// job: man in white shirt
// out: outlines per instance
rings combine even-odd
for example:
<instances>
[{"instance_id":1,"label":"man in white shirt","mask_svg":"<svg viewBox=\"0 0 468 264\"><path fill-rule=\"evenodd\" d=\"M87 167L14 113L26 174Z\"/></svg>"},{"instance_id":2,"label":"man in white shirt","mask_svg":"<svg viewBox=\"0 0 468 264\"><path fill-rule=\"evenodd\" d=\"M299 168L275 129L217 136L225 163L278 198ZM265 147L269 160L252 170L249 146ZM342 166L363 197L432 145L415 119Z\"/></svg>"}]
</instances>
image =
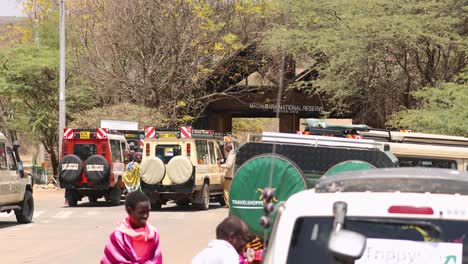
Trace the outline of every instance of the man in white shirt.
<instances>
[{"instance_id":1,"label":"man in white shirt","mask_svg":"<svg viewBox=\"0 0 468 264\"><path fill-rule=\"evenodd\" d=\"M236 216L229 216L222 221L216 228L216 240L210 241L207 247L192 259L192 264L239 264L240 254L243 248L248 241L248 225Z\"/></svg>"},{"instance_id":2,"label":"man in white shirt","mask_svg":"<svg viewBox=\"0 0 468 264\"><path fill-rule=\"evenodd\" d=\"M226 169L226 173L224 177L223 187L224 193L224 199L227 207L229 207L229 192L232 180L234 176L234 171L235 155L234 151L232 151L233 148L231 144L226 144L225 147L225 151L227 155L226 162L223 164L219 164L222 168Z\"/></svg>"}]
</instances>

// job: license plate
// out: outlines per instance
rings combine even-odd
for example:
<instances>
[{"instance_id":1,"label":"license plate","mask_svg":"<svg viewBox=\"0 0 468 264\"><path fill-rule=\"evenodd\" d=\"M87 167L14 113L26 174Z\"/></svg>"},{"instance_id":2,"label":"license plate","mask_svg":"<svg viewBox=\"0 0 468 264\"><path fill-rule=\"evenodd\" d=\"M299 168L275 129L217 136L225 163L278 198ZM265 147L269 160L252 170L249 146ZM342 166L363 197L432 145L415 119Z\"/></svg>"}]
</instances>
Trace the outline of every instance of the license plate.
<instances>
[{"instance_id":1,"label":"license plate","mask_svg":"<svg viewBox=\"0 0 468 264\"><path fill-rule=\"evenodd\" d=\"M177 135L175 134L159 134L159 138L164 139L176 139L177 137Z\"/></svg>"},{"instance_id":2,"label":"license plate","mask_svg":"<svg viewBox=\"0 0 468 264\"><path fill-rule=\"evenodd\" d=\"M80 132L80 139L90 139L90 132Z\"/></svg>"}]
</instances>

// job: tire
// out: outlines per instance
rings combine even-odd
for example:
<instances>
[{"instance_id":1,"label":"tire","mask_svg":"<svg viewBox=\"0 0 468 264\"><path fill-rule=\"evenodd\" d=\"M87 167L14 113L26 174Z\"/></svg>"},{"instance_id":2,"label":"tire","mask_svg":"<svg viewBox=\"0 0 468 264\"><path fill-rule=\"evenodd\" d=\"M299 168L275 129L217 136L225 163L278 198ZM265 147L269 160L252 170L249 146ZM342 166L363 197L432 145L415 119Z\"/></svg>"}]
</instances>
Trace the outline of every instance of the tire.
<instances>
[{"instance_id":1,"label":"tire","mask_svg":"<svg viewBox=\"0 0 468 264\"><path fill-rule=\"evenodd\" d=\"M110 202L112 206L116 206L120 205L121 197L121 187L120 189L121 182L121 178L119 178L117 183L114 188L110 189L110 193L109 198L110 198Z\"/></svg>"},{"instance_id":2,"label":"tire","mask_svg":"<svg viewBox=\"0 0 468 264\"><path fill-rule=\"evenodd\" d=\"M152 202L151 205L151 210L160 210L162 206L162 204L158 201L154 202Z\"/></svg>"},{"instance_id":3,"label":"tire","mask_svg":"<svg viewBox=\"0 0 468 264\"><path fill-rule=\"evenodd\" d=\"M166 168L168 176L174 184L182 184L188 181L191 177L193 173L193 165L190 160L190 159L184 156L177 156L172 158L166 166Z\"/></svg>"},{"instance_id":4,"label":"tire","mask_svg":"<svg viewBox=\"0 0 468 264\"><path fill-rule=\"evenodd\" d=\"M147 184L153 185L156 184L160 183L163 179L165 175L166 171L165 165L161 159L156 157L147 157L145 158L144 158L140 165L140 170L141 180Z\"/></svg>"},{"instance_id":5,"label":"tire","mask_svg":"<svg viewBox=\"0 0 468 264\"><path fill-rule=\"evenodd\" d=\"M78 199L77 195L74 190L66 190L66 199L69 207L76 207L78 203Z\"/></svg>"},{"instance_id":6,"label":"tire","mask_svg":"<svg viewBox=\"0 0 468 264\"><path fill-rule=\"evenodd\" d=\"M184 207L189 206L190 202L191 201L187 200L183 199L185 200L180 200L176 201L176 205L179 206Z\"/></svg>"},{"instance_id":7,"label":"tire","mask_svg":"<svg viewBox=\"0 0 468 264\"><path fill-rule=\"evenodd\" d=\"M217 196L216 199L219 204L224 207L225 205L226 207L226 203L224 199L224 195L220 195L222 196Z\"/></svg>"},{"instance_id":8,"label":"tire","mask_svg":"<svg viewBox=\"0 0 468 264\"><path fill-rule=\"evenodd\" d=\"M93 195L92 195L88 196L88 198L89 202L94 203L96 203L98 199L98 197Z\"/></svg>"},{"instance_id":9,"label":"tire","mask_svg":"<svg viewBox=\"0 0 468 264\"><path fill-rule=\"evenodd\" d=\"M61 159L59 163L59 180L62 182L69 183L73 183L77 181L81 176L83 167L82 160L77 156L73 154L68 154Z\"/></svg>"},{"instance_id":10,"label":"tire","mask_svg":"<svg viewBox=\"0 0 468 264\"><path fill-rule=\"evenodd\" d=\"M202 203L196 205L199 210L208 210L209 208L210 198L209 185L206 183L205 183L202 188L201 191Z\"/></svg>"},{"instance_id":11,"label":"tire","mask_svg":"<svg viewBox=\"0 0 468 264\"><path fill-rule=\"evenodd\" d=\"M95 184L101 183L109 179L110 171L110 166L106 159L103 156L99 155L92 155L86 160L85 173L89 181Z\"/></svg>"},{"instance_id":12,"label":"tire","mask_svg":"<svg viewBox=\"0 0 468 264\"><path fill-rule=\"evenodd\" d=\"M15 210L15 215L18 223L24 224L32 222L32 220L34 212L34 202L32 194L32 192L28 190L26 190L23 201L20 202L21 209Z\"/></svg>"}]
</instances>

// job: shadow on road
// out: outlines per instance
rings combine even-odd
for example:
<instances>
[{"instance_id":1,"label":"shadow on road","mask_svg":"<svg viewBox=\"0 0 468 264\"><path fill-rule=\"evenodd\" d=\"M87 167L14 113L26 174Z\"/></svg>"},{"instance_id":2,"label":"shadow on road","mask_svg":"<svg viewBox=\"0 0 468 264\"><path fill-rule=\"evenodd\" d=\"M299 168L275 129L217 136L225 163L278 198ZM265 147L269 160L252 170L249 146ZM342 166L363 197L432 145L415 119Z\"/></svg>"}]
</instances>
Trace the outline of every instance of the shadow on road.
<instances>
[{"instance_id":1,"label":"shadow on road","mask_svg":"<svg viewBox=\"0 0 468 264\"><path fill-rule=\"evenodd\" d=\"M116 207L113 205L110 204L112 203L105 201L90 202L86 201L87 202L78 202L77 206L75 207L71 207L67 205L63 205L62 208L86 208L99 207L97 208L106 207ZM122 200L118 206L122 206L124 203Z\"/></svg>"},{"instance_id":2,"label":"shadow on road","mask_svg":"<svg viewBox=\"0 0 468 264\"><path fill-rule=\"evenodd\" d=\"M202 211L204 210L199 210L196 206L192 205L184 206L177 206L176 204L172 203L168 203L168 204L164 206L160 209L155 209L157 210L152 209L152 212L191 212ZM224 207L219 205L219 203L211 203L209 209L206 211L215 210L221 208L226 208Z\"/></svg>"},{"instance_id":3,"label":"shadow on road","mask_svg":"<svg viewBox=\"0 0 468 264\"><path fill-rule=\"evenodd\" d=\"M23 225L24 224L20 224L15 221L1 221L0 219L0 229L1 229L17 226Z\"/></svg>"}]
</instances>

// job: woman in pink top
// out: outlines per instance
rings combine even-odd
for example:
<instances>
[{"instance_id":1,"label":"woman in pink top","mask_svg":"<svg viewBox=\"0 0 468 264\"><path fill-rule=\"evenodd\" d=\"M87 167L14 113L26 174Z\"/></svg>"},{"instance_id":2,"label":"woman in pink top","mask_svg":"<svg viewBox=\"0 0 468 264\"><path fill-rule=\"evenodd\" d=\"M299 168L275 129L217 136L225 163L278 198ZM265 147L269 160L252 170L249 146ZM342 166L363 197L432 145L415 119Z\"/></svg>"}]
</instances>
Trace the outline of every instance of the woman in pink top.
<instances>
[{"instance_id":1,"label":"woman in pink top","mask_svg":"<svg viewBox=\"0 0 468 264\"><path fill-rule=\"evenodd\" d=\"M115 263L136 264L144 263L147 264L162 264L162 257L159 242L159 235L157 229L149 224L147 220L149 216L150 206L148 197L143 193L139 191L129 193L126 199L125 206L128 215L123 221L119 223L115 231L111 234L110 239L105 248L103 257L100 263L105 264Z\"/></svg>"}]
</instances>

